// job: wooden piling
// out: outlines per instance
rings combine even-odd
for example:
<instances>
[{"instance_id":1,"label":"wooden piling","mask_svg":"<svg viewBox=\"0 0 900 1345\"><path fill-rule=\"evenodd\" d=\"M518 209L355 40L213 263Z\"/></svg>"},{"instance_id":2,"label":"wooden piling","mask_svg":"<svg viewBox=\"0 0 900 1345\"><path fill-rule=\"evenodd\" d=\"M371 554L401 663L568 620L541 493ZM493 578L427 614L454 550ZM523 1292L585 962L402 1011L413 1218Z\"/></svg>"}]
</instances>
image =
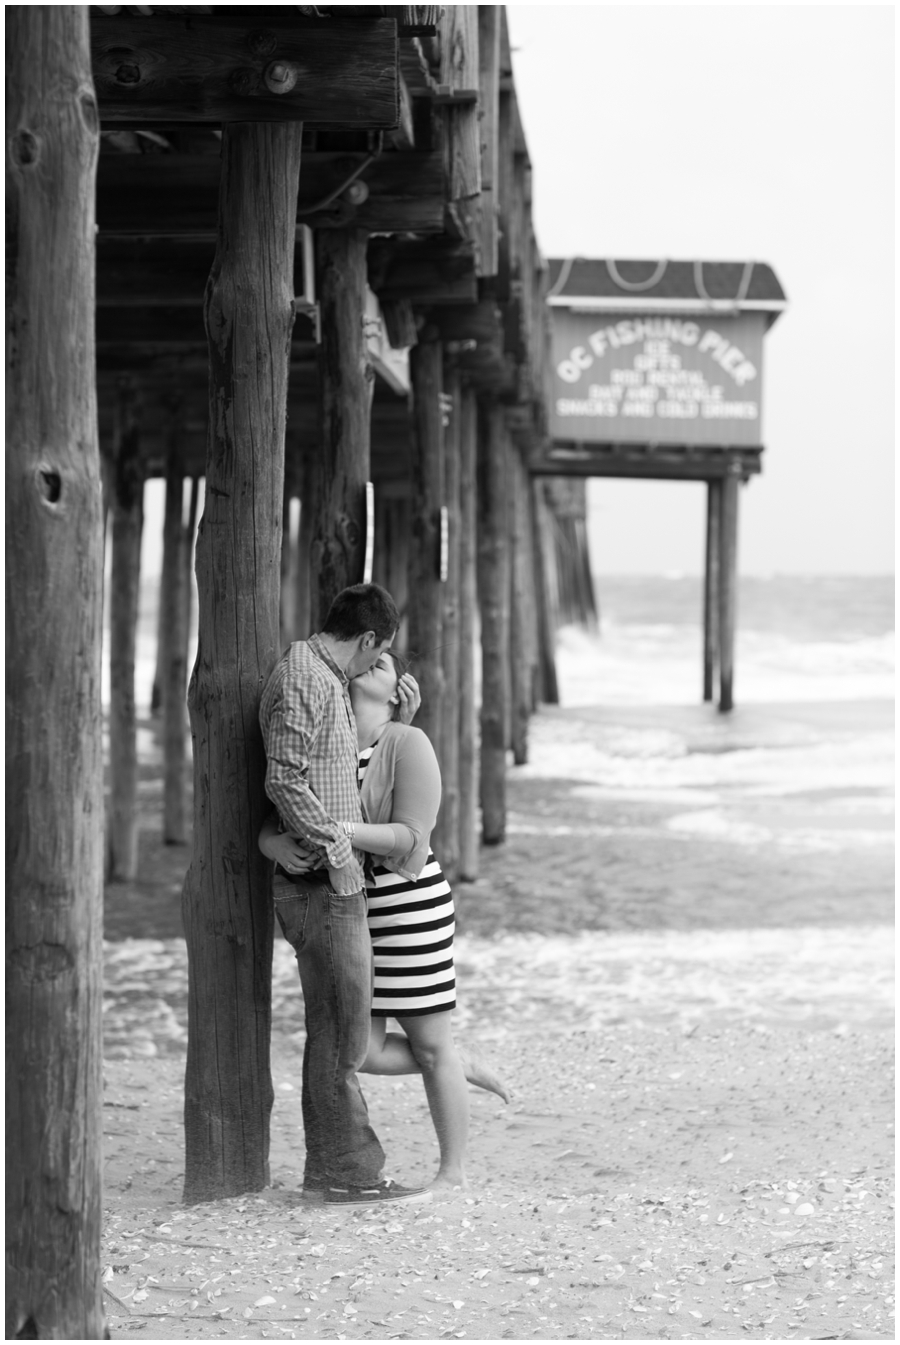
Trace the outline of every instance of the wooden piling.
<instances>
[{"instance_id":1,"label":"wooden piling","mask_svg":"<svg viewBox=\"0 0 900 1345\"><path fill-rule=\"evenodd\" d=\"M112 500L112 542L110 612L109 782L106 874L109 881L131 881L136 876L138 851L135 674L136 631L138 622L144 481L140 455L139 411L133 382L127 377L120 380L117 396L117 421Z\"/></svg>"},{"instance_id":2,"label":"wooden piling","mask_svg":"<svg viewBox=\"0 0 900 1345\"><path fill-rule=\"evenodd\" d=\"M452 361L445 361L443 383L446 412L443 497L446 510L446 573L443 583L441 647L443 680L447 692L442 701L439 755L442 779L442 799L433 839L435 852L449 881L455 882L459 869L459 754L460 706L459 702L461 597L460 532L461 523L460 472L461 393L460 376Z\"/></svg>"},{"instance_id":3,"label":"wooden piling","mask_svg":"<svg viewBox=\"0 0 900 1345\"><path fill-rule=\"evenodd\" d=\"M533 707L533 670L530 633L531 608L529 603L528 572L531 562L527 550L528 541L525 521L524 470L520 455L514 444L509 443L510 638L510 741L515 765L526 764L528 756L528 726Z\"/></svg>"},{"instance_id":4,"label":"wooden piling","mask_svg":"<svg viewBox=\"0 0 900 1345\"><path fill-rule=\"evenodd\" d=\"M301 564L299 528L291 529L292 512L296 518L299 510L303 475L303 461L297 444L292 442L289 433L286 437L285 478L282 517L282 535L280 601L280 645L283 649L293 640L297 639L296 626L301 578Z\"/></svg>"},{"instance_id":5,"label":"wooden piling","mask_svg":"<svg viewBox=\"0 0 900 1345\"><path fill-rule=\"evenodd\" d=\"M721 506L719 548L719 621L720 687L719 712L730 712L733 707L734 652L736 625L737 584L737 549L738 505L740 481L740 464L733 460L721 484Z\"/></svg>"},{"instance_id":6,"label":"wooden piling","mask_svg":"<svg viewBox=\"0 0 900 1345\"><path fill-rule=\"evenodd\" d=\"M410 354L413 428L411 530L408 609L409 650L422 694L422 704L415 723L426 732L437 750L441 741L441 722L444 694L442 643L443 586L440 577L440 514L444 489L444 434L441 403L442 383L442 346L440 341L421 338Z\"/></svg>"},{"instance_id":7,"label":"wooden piling","mask_svg":"<svg viewBox=\"0 0 900 1345\"><path fill-rule=\"evenodd\" d=\"M480 761L478 713L475 690L475 667L478 637L477 546L477 458L478 412L476 395L471 387L465 385L461 388L459 439L460 473L460 511L459 726L459 875L464 882L477 880L479 869L478 801L479 765Z\"/></svg>"},{"instance_id":8,"label":"wooden piling","mask_svg":"<svg viewBox=\"0 0 900 1345\"><path fill-rule=\"evenodd\" d=\"M553 544L549 515L542 481L535 479L531 485L531 496L534 542L533 556L535 571L535 586L537 597L539 672L539 698L549 704L559 704L559 692L555 656L555 646L558 615L553 569Z\"/></svg>"},{"instance_id":9,"label":"wooden piling","mask_svg":"<svg viewBox=\"0 0 900 1345\"><path fill-rule=\"evenodd\" d=\"M103 789L101 698L102 527L94 346L95 180L100 124L91 78L88 9L82 6L6 6L7 111L6 572L7 663L6 668L6 980L7 1218L6 1339L98 1340L104 1338L100 1269L102 1093L101 1016Z\"/></svg>"},{"instance_id":10,"label":"wooden piling","mask_svg":"<svg viewBox=\"0 0 900 1345\"><path fill-rule=\"evenodd\" d=\"M510 693L509 658L509 613L510 597L508 507L508 439L502 405L490 402L481 407L478 443L478 586L481 617L482 667L480 785L483 842L492 846L505 840L506 812L506 755Z\"/></svg>"},{"instance_id":11,"label":"wooden piling","mask_svg":"<svg viewBox=\"0 0 900 1345\"><path fill-rule=\"evenodd\" d=\"M707 507L703 618L704 640L703 669L703 702L711 702L714 698L719 652L719 627L720 529L722 494L721 480L709 480L707 484Z\"/></svg>"},{"instance_id":12,"label":"wooden piling","mask_svg":"<svg viewBox=\"0 0 900 1345\"><path fill-rule=\"evenodd\" d=\"M317 516L316 495L317 466L308 452L303 458L300 491L300 516L298 546L298 574L294 630L294 639L307 639L315 630L312 623L313 599L316 583L312 568L312 545Z\"/></svg>"},{"instance_id":13,"label":"wooden piling","mask_svg":"<svg viewBox=\"0 0 900 1345\"><path fill-rule=\"evenodd\" d=\"M185 1201L194 1203L262 1189L268 1184L269 1121L273 1097L270 1069L272 917L270 867L257 848L258 832L269 807L264 790L265 758L258 718L259 695L279 653L279 580L286 402L290 339L293 322L293 260L302 123L233 123L223 126L217 247L204 304L210 363L210 414L204 513L197 542L196 564L200 598L198 654L190 685L189 705L194 746L194 852L185 883L183 909L189 972L189 1033L185 1088Z\"/></svg>"},{"instance_id":14,"label":"wooden piling","mask_svg":"<svg viewBox=\"0 0 900 1345\"><path fill-rule=\"evenodd\" d=\"M316 508L311 549L313 629L318 630L335 595L346 586L362 582L365 551L365 486L370 474L370 427L374 372L368 356L364 330L367 233L361 230L325 229L317 233L317 292L319 296L322 339L319 348L319 377L321 416L321 451L317 457Z\"/></svg>"},{"instance_id":15,"label":"wooden piling","mask_svg":"<svg viewBox=\"0 0 900 1345\"><path fill-rule=\"evenodd\" d=\"M181 464L182 448L180 429L182 407L176 403L170 407L169 450L166 466L162 572L160 589L161 673L161 706L163 718L164 791L163 840L166 845L183 845L186 839L185 788L187 716L186 705L188 644L189 578L184 555L190 544L183 518L184 477Z\"/></svg>"}]
</instances>

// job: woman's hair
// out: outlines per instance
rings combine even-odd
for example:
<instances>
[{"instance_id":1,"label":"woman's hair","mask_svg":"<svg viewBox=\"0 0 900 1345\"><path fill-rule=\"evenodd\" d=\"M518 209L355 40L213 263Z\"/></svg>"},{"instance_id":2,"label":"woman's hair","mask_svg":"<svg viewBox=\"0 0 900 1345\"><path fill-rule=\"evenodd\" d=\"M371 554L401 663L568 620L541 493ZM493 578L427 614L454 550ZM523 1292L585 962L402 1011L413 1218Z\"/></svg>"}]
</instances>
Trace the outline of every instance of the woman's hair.
<instances>
[{"instance_id":1,"label":"woman's hair","mask_svg":"<svg viewBox=\"0 0 900 1345\"><path fill-rule=\"evenodd\" d=\"M393 659L397 671L398 681L408 669L410 660L399 652L391 648L383 652ZM391 717L392 721L398 721L400 713L400 706L399 702L391 706L392 712Z\"/></svg>"},{"instance_id":2,"label":"woman's hair","mask_svg":"<svg viewBox=\"0 0 900 1345\"><path fill-rule=\"evenodd\" d=\"M339 592L332 602L321 631L343 641L351 641L370 630L374 632L377 642L381 643L395 635L400 623L399 614L391 595L378 584L371 583L351 586Z\"/></svg>"}]
</instances>

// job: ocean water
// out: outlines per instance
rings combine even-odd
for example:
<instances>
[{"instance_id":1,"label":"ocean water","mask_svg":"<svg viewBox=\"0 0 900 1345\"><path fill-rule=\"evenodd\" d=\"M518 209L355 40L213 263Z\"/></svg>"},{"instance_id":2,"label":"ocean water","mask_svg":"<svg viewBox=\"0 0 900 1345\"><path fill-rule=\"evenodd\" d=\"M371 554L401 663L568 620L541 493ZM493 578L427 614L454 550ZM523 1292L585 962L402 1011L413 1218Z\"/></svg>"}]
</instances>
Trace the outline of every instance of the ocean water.
<instances>
[{"instance_id":1,"label":"ocean water","mask_svg":"<svg viewBox=\"0 0 900 1345\"><path fill-rule=\"evenodd\" d=\"M636 821L635 836L691 844L702 842L738 851L845 856L851 876L834 879L850 910L854 891L890 890L894 762L893 722L894 644L893 581L886 578L804 578L744 579L740 589L735 665L735 710L726 716L702 701L702 599L699 579L617 577L596 580L601 617L597 634L570 626L560 632L557 653L561 706L548 708L531 723L529 764L517 769L521 778L569 779L579 798L657 806L665 812ZM622 827L617 824L608 833L621 841Z\"/></svg>"},{"instance_id":2,"label":"ocean water","mask_svg":"<svg viewBox=\"0 0 900 1345\"><path fill-rule=\"evenodd\" d=\"M735 663L735 699L740 702L891 700L893 693L894 651L894 585L892 577L777 576L769 579L743 578L739 585ZM596 635L571 626L559 634L558 667L563 705L696 705L702 694L702 583L698 577L594 576L601 627Z\"/></svg>"},{"instance_id":3,"label":"ocean water","mask_svg":"<svg viewBox=\"0 0 900 1345\"><path fill-rule=\"evenodd\" d=\"M777 576L770 579L740 579L736 649L735 692L737 702L886 700L893 698L894 645L894 582L892 577ZM697 705L702 697L702 587L699 577L594 576L601 630L596 635L571 626L559 631L557 656L562 702L568 706L611 705ZM158 579L142 585L136 661L136 698L139 714L149 709L154 670ZM195 658L197 601L194 595L189 667ZM104 658L103 700L109 702L108 665Z\"/></svg>"}]
</instances>

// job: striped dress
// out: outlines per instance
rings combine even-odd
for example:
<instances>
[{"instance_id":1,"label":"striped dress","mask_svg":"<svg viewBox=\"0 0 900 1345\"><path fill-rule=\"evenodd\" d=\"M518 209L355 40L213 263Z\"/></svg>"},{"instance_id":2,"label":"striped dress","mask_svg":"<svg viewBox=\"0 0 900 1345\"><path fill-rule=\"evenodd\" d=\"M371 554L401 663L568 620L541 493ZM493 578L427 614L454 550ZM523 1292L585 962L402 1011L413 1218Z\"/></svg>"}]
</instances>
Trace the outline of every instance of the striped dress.
<instances>
[{"instance_id":1,"label":"striped dress","mask_svg":"<svg viewBox=\"0 0 900 1345\"><path fill-rule=\"evenodd\" d=\"M418 1016L456 1008L453 951L455 920L451 888L429 847L427 862L417 881L411 881L376 862L373 879L367 883L368 921L374 956L374 983L372 1015L377 1017ZM360 752L358 772L360 782L377 743Z\"/></svg>"}]
</instances>

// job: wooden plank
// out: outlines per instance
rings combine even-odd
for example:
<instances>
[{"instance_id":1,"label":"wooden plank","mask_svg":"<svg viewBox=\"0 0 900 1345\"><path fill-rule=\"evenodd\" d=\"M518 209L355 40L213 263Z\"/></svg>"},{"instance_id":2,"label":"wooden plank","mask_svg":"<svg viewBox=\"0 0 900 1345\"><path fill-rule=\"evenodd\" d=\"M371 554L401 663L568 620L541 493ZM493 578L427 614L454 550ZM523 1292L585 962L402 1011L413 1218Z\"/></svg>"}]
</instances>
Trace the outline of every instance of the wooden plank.
<instances>
[{"instance_id":1,"label":"wooden plank","mask_svg":"<svg viewBox=\"0 0 900 1345\"><path fill-rule=\"evenodd\" d=\"M112 483L112 555L110 605L109 799L108 806L106 878L111 881L130 881L136 877L138 856L136 716L134 675L140 575L140 559L143 522L143 476L140 451L140 427L136 395L132 382L125 377L120 383L117 411L116 450Z\"/></svg>"},{"instance_id":2,"label":"wooden plank","mask_svg":"<svg viewBox=\"0 0 900 1345\"><path fill-rule=\"evenodd\" d=\"M443 110L446 128L445 144L449 186L449 203L462 235L479 248L480 242L481 151L477 94L479 74L478 39L478 6L455 5L446 7L441 22L441 85L453 102ZM482 275L480 255L477 262L478 273Z\"/></svg>"},{"instance_id":3,"label":"wooden plank","mask_svg":"<svg viewBox=\"0 0 900 1345\"><path fill-rule=\"evenodd\" d=\"M439 340L421 340L410 352L413 437L408 617L409 625L408 648L422 692L422 706L415 721L428 735L437 752L441 741L441 717L444 694L444 677L441 651L443 595L439 572L440 516L444 486L444 434L441 405L442 381L442 350Z\"/></svg>"},{"instance_id":4,"label":"wooden plank","mask_svg":"<svg viewBox=\"0 0 900 1345\"><path fill-rule=\"evenodd\" d=\"M478 602L477 583L477 447L478 425L477 399L473 389L464 383L461 393L459 443L460 461L460 544L459 747L459 878L464 881L476 881L479 872L478 789L479 770L478 717L475 689L475 666L477 654Z\"/></svg>"},{"instance_id":5,"label":"wooden plank","mask_svg":"<svg viewBox=\"0 0 900 1345\"><path fill-rule=\"evenodd\" d=\"M427 319L439 332L444 342L462 342L475 341L483 354L488 348L499 357L502 353L502 330L500 310L493 300L484 301L463 306L452 305L445 308L433 308L427 312Z\"/></svg>"},{"instance_id":6,"label":"wooden plank","mask_svg":"<svg viewBox=\"0 0 900 1345\"><path fill-rule=\"evenodd\" d=\"M719 609L721 491L721 481L710 480L707 484L707 508L703 616L704 640L703 667L703 702L710 702L714 699L716 674L718 669L719 637L718 627Z\"/></svg>"},{"instance_id":7,"label":"wooden plank","mask_svg":"<svg viewBox=\"0 0 900 1345\"><path fill-rule=\"evenodd\" d=\"M6 569L6 827L7 1217L6 1338L97 1340L105 1335L100 1279L102 1082L101 1043L103 786L100 656L102 597L101 476L93 376L94 190L100 126L90 78L88 18L86 6L6 6L7 116Z\"/></svg>"},{"instance_id":8,"label":"wooden plank","mask_svg":"<svg viewBox=\"0 0 900 1345\"><path fill-rule=\"evenodd\" d=\"M307 214L337 191L370 157L362 153L323 153L305 155L298 197L298 219L320 228L336 222L377 232L408 231L438 233L443 231L447 175L440 152L385 153L368 163L358 179L368 187L368 198L349 210L341 199ZM199 236L215 242L219 157L202 154L105 154L100 156L97 184L97 217L101 236L180 237Z\"/></svg>"},{"instance_id":9,"label":"wooden plank","mask_svg":"<svg viewBox=\"0 0 900 1345\"><path fill-rule=\"evenodd\" d=\"M259 27L247 22L241 10L231 6L223 13L195 15L183 20L120 13L115 15L91 14L91 48L94 80L103 124L171 122L194 123L306 121L369 129L397 127L399 118L397 25L393 18L377 19L360 28L300 19L290 7L283 7L278 22Z\"/></svg>"},{"instance_id":10,"label":"wooden plank","mask_svg":"<svg viewBox=\"0 0 900 1345\"><path fill-rule=\"evenodd\" d=\"M620 477L638 479L705 480L720 480L729 473L731 461L737 462L743 479L761 472L762 449L756 448L733 450L716 447L688 448L634 445L618 446L546 444L528 456L529 471L536 476L561 477Z\"/></svg>"},{"instance_id":11,"label":"wooden plank","mask_svg":"<svg viewBox=\"0 0 900 1345\"><path fill-rule=\"evenodd\" d=\"M376 238L370 240L368 254L368 273L370 286L381 301L407 299L423 306L434 304L474 304L479 296L473 247L441 237L411 240Z\"/></svg>"},{"instance_id":12,"label":"wooden plank","mask_svg":"<svg viewBox=\"0 0 900 1345\"><path fill-rule=\"evenodd\" d=\"M223 132L220 236L206 297L210 363L210 421L204 514L197 543L196 568L200 598L198 659L190 683L189 706L194 744L194 852L184 889L183 910L189 969L189 1034L185 1089L185 1200L190 1203L241 1194L268 1185L269 1120L272 1103L269 1045L273 924L270 867L257 848L257 835L269 807L264 790L265 758L258 718L259 695L279 653L278 589L289 337L293 320L292 264L302 128L297 122L278 125L231 124Z\"/></svg>"},{"instance_id":13,"label":"wooden plank","mask_svg":"<svg viewBox=\"0 0 900 1345\"><path fill-rule=\"evenodd\" d=\"M499 251L499 202L500 180L499 173L500 23L502 6L479 5L477 9L479 30L479 87L481 162L481 201L479 241L481 264L480 275L493 277L498 273Z\"/></svg>"},{"instance_id":14,"label":"wooden plank","mask_svg":"<svg viewBox=\"0 0 900 1345\"><path fill-rule=\"evenodd\" d=\"M498 301L507 302L511 297L513 256L511 248L511 214L514 202L514 160L512 103L513 95L501 87L498 103L498 136L497 165L494 187L498 217L498 230L497 271L494 283L494 292Z\"/></svg>"},{"instance_id":15,"label":"wooden plank","mask_svg":"<svg viewBox=\"0 0 900 1345\"><path fill-rule=\"evenodd\" d=\"M459 870L459 812L460 800L459 765L460 702L457 692L460 680L461 571L460 550L461 512L460 482L461 470L461 389L459 373L452 360L445 357L443 377L444 405L446 409L443 498L447 514L447 570L443 586L441 648L444 686L452 691L443 699L439 757L442 779L442 800L433 839L435 852L449 881L455 883Z\"/></svg>"},{"instance_id":16,"label":"wooden plank","mask_svg":"<svg viewBox=\"0 0 900 1345\"><path fill-rule=\"evenodd\" d=\"M317 456L316 511L309 564L317 580L312 595L312 629L319 631L333 599L344 587L362 582L365 547L365 486L370 474L370 419L374 381L361 314L365 311L367 235L360 230L338 230L321 233L317 240L317 290L321 311L322 342L320 348L321 453Z\"/></svg>"},{"instance_id":17,"label":"wooden plank","mask_svg":"<svg viewBox=\"0 0 900 1345\"><path fill-rule=\"evenodd\" d=\"M409 151L415 149L415 137L412 98L408 87L402 73L398 72L399 111L397 128L387 133L386 140L398 150Z\"/></svg>"},{"instance_id":18,"label":"wooden plank","mask_svg":"<svg viewBox=\"0 0 900 1345\"><path fill-rule=\"evenodd\" d=\"M732 469L720 482L721 496L719 543L719 658L720 673L719 711L725 713L733 710L734 657L737 596L737 542L740 471L739 464L734 463Z\"/></svg>"},{"instance_id":19,"label":"wooden plank","mask_svg":"<svg viewBox=\"0 0 900 1345\"><path fill-rule=\"evenodd\" d=\"M493 845L505 840L506 814L506 755L510 692L509 659L509 540L507 515L508 485L508 449L503 407L488 401L480 406L478 452L478 587L481 622L482 662L480 792L483 843Z\"/></svg>"}]
</instances>

